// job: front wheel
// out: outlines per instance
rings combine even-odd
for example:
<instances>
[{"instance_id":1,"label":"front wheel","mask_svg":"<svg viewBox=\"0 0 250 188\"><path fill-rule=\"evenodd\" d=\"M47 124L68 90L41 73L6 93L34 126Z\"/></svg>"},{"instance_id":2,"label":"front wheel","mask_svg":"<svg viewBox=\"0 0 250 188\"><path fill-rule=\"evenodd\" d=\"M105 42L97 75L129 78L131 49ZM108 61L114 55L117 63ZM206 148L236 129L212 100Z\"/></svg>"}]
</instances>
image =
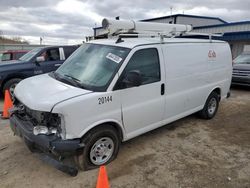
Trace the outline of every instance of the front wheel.
<instances>
[{"instance_id":1,"label":"front wheel","mask_svg":"<svg viewBox=\"0 0 250 188\"><path fill-rule=\"evenodd\" d=\"M211 119L216 115L219 105L219 97L217 93L216 92L212 92L209 96L203 108L199 113L200 117L204 119Z\"/></svg>"},{"instance_id":2,"label":"front wheel","mask_svg":"<svg viewBox=\"0 0 250 188\"><path fill-rule=\"evenodd\" d=\"M76 156L76 161L80 169L86 170L98 167L109 163L116 158L117 155L119 150L120 144L120 140L118 136L117 131L112 126L106 125L101 126L103 127L99 127L91 131L84 137L82 141L85 145L83 151L80 155Z\"/></svg>"}]
</instances>

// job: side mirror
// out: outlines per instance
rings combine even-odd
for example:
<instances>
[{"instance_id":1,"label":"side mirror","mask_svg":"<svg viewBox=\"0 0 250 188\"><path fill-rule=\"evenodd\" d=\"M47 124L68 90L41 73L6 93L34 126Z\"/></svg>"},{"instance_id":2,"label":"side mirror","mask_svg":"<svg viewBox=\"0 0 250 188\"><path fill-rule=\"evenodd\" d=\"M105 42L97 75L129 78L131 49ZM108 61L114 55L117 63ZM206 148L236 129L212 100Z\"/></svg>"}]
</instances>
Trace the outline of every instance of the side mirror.
<instances>
[{"instance_id":1,"label":"side mirror","mask_svg":"<svg viewBox=\"0 0 250 188\"><path fill-rule=\"evenodd\" d=\"M139 70L133 70L129 72L125 75L125 76L122 82L123 82L127 89L128 88L133 87L137 87L141 85L142 83L142 78L141 74Z\"/></svg>"},{"instance_id":2,"label":"side mirror","mask_svg":"<svg viewBox=\"0 0 250 188\"><path fill-rule=\"evenodd\" d=\"M45 60L44 56L38 56L40 57L36 57L36 62L40 63L38 62L44 62Z\"/></svg>"}]
</instances>

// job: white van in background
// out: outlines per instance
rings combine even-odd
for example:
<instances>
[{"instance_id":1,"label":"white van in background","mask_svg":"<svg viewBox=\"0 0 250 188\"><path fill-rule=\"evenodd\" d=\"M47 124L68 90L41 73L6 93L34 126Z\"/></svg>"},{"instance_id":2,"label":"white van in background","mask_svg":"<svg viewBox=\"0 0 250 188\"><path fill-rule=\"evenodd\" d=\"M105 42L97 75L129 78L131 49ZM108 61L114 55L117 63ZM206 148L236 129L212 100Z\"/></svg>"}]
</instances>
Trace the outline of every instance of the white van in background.
<instances>
[{"instance_id":1,"label":"white van in background","mask_svg":"<svg viewBox=\"0 0 250 188\"><path fill-rule=\"evenodd\" d=\"M167 38L163 40L158 37L150 38L146 37L138 38L125 38L121 37L117 38L92 41L84 44L55 72L41 75L23 80L15 88L15 107L10 118L11 126L14 132L22 137L31 150L37 149L54 156L60 157L74 154L79 167L83 169L88 169L108 163L117 157L120 143L194 113L199 112L202 118L209 119L213 118L217 111L220 101L228 96L232 72L232 57L229 45L225 42L208 40L177 38Z\"/></svg>"}]
</instances>

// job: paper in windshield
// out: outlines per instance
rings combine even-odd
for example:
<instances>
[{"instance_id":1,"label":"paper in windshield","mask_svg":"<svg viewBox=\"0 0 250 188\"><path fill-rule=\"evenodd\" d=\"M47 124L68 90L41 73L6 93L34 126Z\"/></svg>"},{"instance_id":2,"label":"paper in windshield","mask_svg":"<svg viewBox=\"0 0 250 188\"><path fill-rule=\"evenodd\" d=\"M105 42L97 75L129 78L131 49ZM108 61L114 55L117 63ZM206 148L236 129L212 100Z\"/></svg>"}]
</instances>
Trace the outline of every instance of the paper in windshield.
<instances>
[{"instance_id":1,"label":"paper in windshield","mask_svg":"<svg viewBox=\"0 0 250 188\"><path fill-rule=\"evenodd\" d=\"M122 60L122 58L112 53L108 53L106 57L107 58L111 60L116 63L120 63Z\"/></svg>"}]
</instances>

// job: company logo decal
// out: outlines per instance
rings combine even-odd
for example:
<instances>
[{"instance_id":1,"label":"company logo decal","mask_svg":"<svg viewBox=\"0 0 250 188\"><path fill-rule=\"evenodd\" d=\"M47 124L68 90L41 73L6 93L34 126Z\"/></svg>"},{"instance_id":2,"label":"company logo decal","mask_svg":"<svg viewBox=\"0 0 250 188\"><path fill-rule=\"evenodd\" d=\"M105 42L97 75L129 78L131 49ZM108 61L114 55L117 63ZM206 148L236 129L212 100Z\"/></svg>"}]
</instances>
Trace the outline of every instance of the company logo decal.
<instances>
[{"instance_id":1,"label":"company logo decal","mask_svg":"<svg viewBox=\"0 0 250 188\"><path fill-rule=\"evenodd\" d=\"M216 52L213 50L209 50L208 55L209 58L216 58Z\"/></svg>"},{"instance_id":2,"label":"company logo decal","mask_svg":"<svg viewBox=\"0 0 250 188\"><path fill-rule=\"evenodd\" d=\"M216 59L216 52L213 50L209 50L208 53L208 61L215 61Z\"/></svg>"}]
</instances>

